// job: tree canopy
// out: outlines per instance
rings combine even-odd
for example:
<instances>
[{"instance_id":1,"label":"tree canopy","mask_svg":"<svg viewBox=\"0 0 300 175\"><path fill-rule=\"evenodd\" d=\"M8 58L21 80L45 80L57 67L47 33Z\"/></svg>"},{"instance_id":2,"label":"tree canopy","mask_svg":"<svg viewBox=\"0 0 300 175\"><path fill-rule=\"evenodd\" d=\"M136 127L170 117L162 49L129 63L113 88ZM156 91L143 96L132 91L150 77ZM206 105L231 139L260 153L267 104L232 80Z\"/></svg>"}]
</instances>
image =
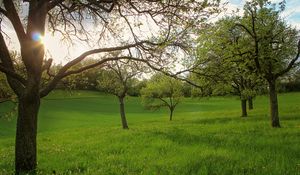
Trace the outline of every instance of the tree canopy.
<instances>
[{"instance_id":1,"label":"tree canopy","mask_svg":"<svg viewBox=\"0 0 300 175\"><path fill-rule=\"evenodd\" d=\"M172 120L174 110L180 102L183 97L183 83L178 80L162 74L160 73L153 75L153 77L147 82L146 86L141 91L143 103L145 107L149 109L154 110L164 107L167 107L170 111L170 118L168 119Z\"/></svg>"},{"instance_id":2,"label":"tree canopy","mask_svg":"<svg viewBox=\"0 0 300 175\"><path fill-rule=\"evenodd\" d=\"M300 55L300 43L298 30L287 24L285 20L280 17L280 13L285 9L285 3L283 2L277 6L266 0L254 0L250 2L247 2L244 8L245 12L240 22L236 24L236 28L237 28L245 33L244 38L249 41L249 48L246 50L253 55L250 60L253 64L254 71L268 82L269 90L271 123L273 127L280 127L277 94L277 89L276 85L278 78L284 75L296 66Z\"/></svg>"}]
</instances>

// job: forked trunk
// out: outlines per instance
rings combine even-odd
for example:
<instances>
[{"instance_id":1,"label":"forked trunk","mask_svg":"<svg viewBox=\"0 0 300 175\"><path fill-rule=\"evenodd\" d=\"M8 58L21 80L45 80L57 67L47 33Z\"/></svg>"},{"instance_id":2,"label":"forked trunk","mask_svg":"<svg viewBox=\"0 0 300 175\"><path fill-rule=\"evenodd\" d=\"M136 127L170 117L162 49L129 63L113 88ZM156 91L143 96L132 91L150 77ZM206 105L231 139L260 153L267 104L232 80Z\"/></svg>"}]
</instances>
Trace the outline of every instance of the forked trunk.
<instances>
[{"instance_id":1,"label":"forked trunk","mask_svg":"<svg viewBox=\"0 0 300 175\"><path fill-rule=\"evenodd\" d=\"M270 82L269 80L269 91L270 107L270 113L271 123L272 127L280 127L279 115L278 108L277 89L276 91L276 82L275 80L271 80Z\"/></svg>"},{"instance_id":2,"label":"forked trunk","mask_svg":"<svg viewBox=\"0 0 300 175\"><path fill-rule=\"evenodd\" d=\"M40 99L38 95L33 95L29 96L21 97L19 99L18 109L17 128L16 134L15 151L15 168L16 174L35 174L37 163L36 143L37 133L37 121L38 113L40 105Z\"/></svg>"},{"instance_id":3,"label":"forked trunk","mask_svg":"<svg viewBox=\"0 0 300 175\"><path fill-rule=\"evenodd\" d=\"M251 110L253 109L253 97L249 97L248 100L248 109Z\"/></svg>"},{"instance_id":4,"label":"forked trunk","mask_svg":"<svg viewBox=\"0 0 300 175\"><path fill-rule=\"evenodd\" d=\"M242 117L247 117L247 100L245 99L241 99L241 105L242 113Z\"/></svg>"},{"instance_id":5,"label":"forked trunk","mask_svg":"<svg viewBox=\"0 0 300 175\"><path fill-rule=\"evenodd\" d=\"M124 101L124 97L119 97L120 107L120 112L122 124L123 129L129 129L126 118L125 112Z\"/></svg>"}]
</instances>

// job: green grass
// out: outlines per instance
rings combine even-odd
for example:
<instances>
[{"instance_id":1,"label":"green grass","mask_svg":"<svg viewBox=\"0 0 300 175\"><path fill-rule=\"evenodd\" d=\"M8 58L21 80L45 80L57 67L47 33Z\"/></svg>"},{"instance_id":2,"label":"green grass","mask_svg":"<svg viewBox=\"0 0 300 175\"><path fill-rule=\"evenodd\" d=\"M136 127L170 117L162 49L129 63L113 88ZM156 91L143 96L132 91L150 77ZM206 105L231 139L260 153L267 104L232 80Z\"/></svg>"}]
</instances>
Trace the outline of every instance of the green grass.
<instances>
[{"instance_id":1,"label":"green grass","mask_svg":"<svg viewBox=\"0 0 300 175\"><path fill-rule=\"evenodd\" d=\"M139 174L182 175L187 174L230 175L234 174L265 175L300 175L300 93L279 94L280 113L282 128L278 129L271 128L268 116L268 98L264 96L258 97L254 101L255 109L249 112L249 118L240 118L240 102L234 97L218 97L207 99L186 99L175 111L173 121L168 121L168 110L162 110L154 112L144 110L138 98L131 97L126 99L126 107L129 130L121 130L121 123L118 111L118 102L114 97L94 92L78 92L71 96L64 92L58 91L43 100L39 118L38 141L38 174L67 174L108 175L119 174L132 175ZM14 148L15 118L9 121L0 119L0 175L13 174L14 160ZM0 107L0 112L10 107L8 103Z\"/></svg>"}]
</instances>

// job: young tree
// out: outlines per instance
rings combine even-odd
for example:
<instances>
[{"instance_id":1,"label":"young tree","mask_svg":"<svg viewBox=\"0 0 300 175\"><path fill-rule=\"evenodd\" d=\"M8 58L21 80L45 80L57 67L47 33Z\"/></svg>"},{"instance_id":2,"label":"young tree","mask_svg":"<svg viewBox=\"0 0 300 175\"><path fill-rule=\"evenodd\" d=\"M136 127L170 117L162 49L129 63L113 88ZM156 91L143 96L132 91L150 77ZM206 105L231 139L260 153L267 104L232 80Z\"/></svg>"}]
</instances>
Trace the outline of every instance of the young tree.
<instances>
[{"instance_id":1,"label":"young tree","mask_svg":"<svg viewBox=\"0 0 300 175\"><path fill-rule=\"evenodd\" d=\"M245 33L244 39L251 41L248 43L249 47L248 51L252 53L253 56L251 60L255 66L255 72L262 77L268 82L270 103L270 114L272 127L280 127L278 107L277 90L276 85L278 78L284 75L296 66L297 60L299 59L300 49L300 41L298 36L299 34L297 30L286 23L286 21L280 17L280 12L284 11L285 1L279 3L279 7L271 4L269 0L252 0L251 2L247 2L244 8L245 12L240 22L236 24L236 28L238 28Z\"/></svg>"},{"instance_id":2,"label":"young tree","mask_svg":"<svg viewBox=\"0 0 300 175\"><path fill-rule=\"evenodd\" d=\"M98 78L98 89L103 90L108 93L115 95L118 98L120 106L120 113L122 124L123 129L129 129L128 126L125 111L125 107L124 100L129 90L133 88L134 84L134 79L132 79L140 73L140 66L135 62L129 62L123 63L115 61L107 64L108 69L107 70L103 70Z\"/></svg>"},{"instance_id":3,"label":"young tree","mask_svg":"<svg viewBox=\"0 0 300 175\"><path fill-rule=\"evenodd\" d=\"M171 121L172 120L174 111L176 107L180 102L184 94L183 93L183 85L180 81L168 76L167 76L160 73L153 75L153 76L147 83L146 87L141 90L142 98L143 103L146 108L156 110L154 109L158 109L162 107L167 107L170 111L169 120Z\"/></svg>"},{"instance_id":4,"label":"young tree","mask_svg":"<svg viewBox=\"0 0 300 175\"><path fill-rule=\"evenodd\" d=\"M8 83L18 98L18 112L15 147L15 166L16 174L34 172L36 168L36 145L38 112L39 112L41 98L46 96L53 90L60 80L70 75L78 73L94 67L99 66L108 61L123 59L132 59L139 60L153 64L157 64L162 61L159 57L162 50L167 47L182 46L180 43L182 36L186 34L187 29L195 24L202 23L212 12L215 8L207 8L217 6L218 0L209 3L206 1L196 1L192 0L188 1L175 0L169 1L153 0L131 1L101 0L97 1L89 0L26 0L22 1L2 0L0 6L0 10L1 26L8 25L12 26L13 30L17 37L20 48L21 59L26 68L25 75L19 74L16 70L9 52L9 46L5 38L7 31L11 27L1 27L0 38L0 71L5 73ZM41 38L45 33L47 29L53 33L58 33L69 41L74 42L74 38L77 42L83 42L94 41L91 45L100 45L95 49L87 50L61 67L61 68L56 74L52 75L50 80L42 86L41 81L42 74L50 70L52 59L46 59L44 46L41 42ZM72 67L76 65L86 58L95 54L101 55L101 59L95 63L73 70ZM114 51L121 51L122 55L115 57L109 57L107 53ZM149 32L143 32L147 25L142 21L151 21ZM91 29L93 23L95 28ZM89 21L85 18L89 16Z\"/></svg>"}]
</instances>

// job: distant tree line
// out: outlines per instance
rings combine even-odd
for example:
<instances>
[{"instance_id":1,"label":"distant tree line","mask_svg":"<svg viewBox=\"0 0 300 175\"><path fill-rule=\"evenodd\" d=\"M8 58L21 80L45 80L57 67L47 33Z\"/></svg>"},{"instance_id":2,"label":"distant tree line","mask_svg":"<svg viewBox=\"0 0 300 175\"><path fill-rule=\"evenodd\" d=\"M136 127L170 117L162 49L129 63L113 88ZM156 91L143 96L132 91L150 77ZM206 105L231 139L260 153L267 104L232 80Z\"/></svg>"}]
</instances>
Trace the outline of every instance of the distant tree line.
<instances>
[{"instance_id":1,"label":"distant tree line","mask_svg":"<svg viewBox=\"0 0 300 175\"><path fill-rule=\"evenodd\" d=\"M103 92L107 92L104 86L100 84L101 78L105 77L105 75L109 76L108 73L112 70L100 68L99 69L95 69L91 69L78 74L69 76L59 82L55 89L68 90L87 90ZM195 87L185 82L182 82L182 91L184 97L200 97L219 96L223 96L234 95L239 96L238 90L233 86L229 84L221 85L205 79L206 82L201 82L203 88ZM283 78L278 82L278 92L300 92L300 71L296 72ZM141 89L144 88L149 81L151 76L148 75L144 77L140 76L139 78L133 77L130 83L131 84L127 92L128 96L134 96L136 97L141 96ZM13 94L7 83L6 79L3 73L0 72L0 98L2 102L5 99L9 99ZM266 84L261 84L254 92L260 95L268 94L268 88ZM60 63L52 66L53 73L61 67ZM80 63L79 67L83 67L93 60L88 60ZM43 81L47 82L46 76L44 76Z\"/></svg>"}]
</instances>

